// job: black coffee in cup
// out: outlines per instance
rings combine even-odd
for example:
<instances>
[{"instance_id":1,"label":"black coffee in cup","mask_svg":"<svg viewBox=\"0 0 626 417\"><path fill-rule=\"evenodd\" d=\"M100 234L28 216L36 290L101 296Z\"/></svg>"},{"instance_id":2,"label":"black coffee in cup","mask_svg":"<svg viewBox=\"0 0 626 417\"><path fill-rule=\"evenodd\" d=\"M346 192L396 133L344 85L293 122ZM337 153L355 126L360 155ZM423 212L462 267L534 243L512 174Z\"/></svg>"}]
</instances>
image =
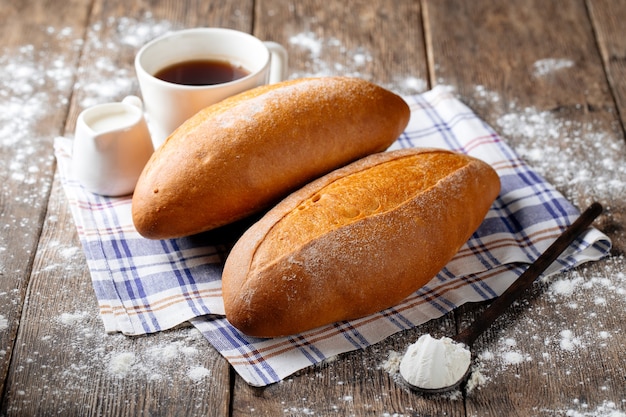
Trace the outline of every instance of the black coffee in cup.
<instances>
[{"instance_id":1,"label":"black coffee in cup","mask_svg":"<svg viewBox=\"0 0 626 417\"><path fill-rule=\"evenodd\" d=\"M167 82L178 84L196 86L220 84L236 80L249 75L249 71L240 66L234 65L228 61L212 60L190 60L181 62L165 67L154 74L155 77Z\"/></svg>"}]
</instances>

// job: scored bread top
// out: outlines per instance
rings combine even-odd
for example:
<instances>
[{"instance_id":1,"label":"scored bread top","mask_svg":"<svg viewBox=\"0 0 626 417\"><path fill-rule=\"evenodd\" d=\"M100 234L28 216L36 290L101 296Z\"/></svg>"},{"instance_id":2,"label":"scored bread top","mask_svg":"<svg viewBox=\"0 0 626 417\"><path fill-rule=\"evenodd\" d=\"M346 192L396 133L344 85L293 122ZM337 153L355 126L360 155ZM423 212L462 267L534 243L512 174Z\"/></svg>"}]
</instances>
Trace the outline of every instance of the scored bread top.
<instances>
[{"instance_id":1,"label":"scored bread top","mask_svg":"<svg viewBox=\"0 0 626 417\"><path fill-rule=\"evenodd\" d=\"M271 227L258 249L250 269L262 268L285 253L285 248L297 248L331 231L370 216L394 209L431 187L435 186L439 181L471 162L469 157L444 151L428 151L419 153L413 153L375 165L334 180L304 200Z\"/></svg>"}]
</instances>

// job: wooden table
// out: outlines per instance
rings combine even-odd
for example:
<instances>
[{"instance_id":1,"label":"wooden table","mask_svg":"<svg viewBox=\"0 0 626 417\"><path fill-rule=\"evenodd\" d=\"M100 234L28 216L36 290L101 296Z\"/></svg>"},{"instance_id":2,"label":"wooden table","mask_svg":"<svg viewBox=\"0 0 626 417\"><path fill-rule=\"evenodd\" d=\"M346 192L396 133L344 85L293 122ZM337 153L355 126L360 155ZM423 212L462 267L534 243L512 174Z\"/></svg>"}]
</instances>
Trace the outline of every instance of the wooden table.
<instances>
[{"instance_id":1,"label":"wooden table","mask_svg":"<svg viewBox=\"0 0 626 417\"><path fill-rule=\"evenodd\" d=\"M400 416L417 415L490 416L623 416L626 411L626 275L624 253L626 246L626 148L624 140L626 105L626 2L617 0L519 1L404 0L304 1L253 0L203 1L115 0L19 1L0 0L0 299L0 414L14 416L47 415L297 416L304 415ZM346 354L263 389L249 387L195 329L186 326L158 334L134 338L104 333L82 250L56 170L52 147L54 136L72 136L78 112L92 104L119 99L138 90L132 60L140 45L165 31L200 26L224 26L250 32L263 39L281 42L290 52L290 77L341 74L363 77L402 94L416 94L444 84L504 136L508 143L580 209L597 200L607 209L595 225L613 239L612 257L540 282L476 343L486 380L474 391L451 396L426 397L403 390L382 367L391 352L401 352L423 332L449 336L468 323L483 306L471 305L414 330L401 333L366 350Z\"/></svg>"}]
</instances>

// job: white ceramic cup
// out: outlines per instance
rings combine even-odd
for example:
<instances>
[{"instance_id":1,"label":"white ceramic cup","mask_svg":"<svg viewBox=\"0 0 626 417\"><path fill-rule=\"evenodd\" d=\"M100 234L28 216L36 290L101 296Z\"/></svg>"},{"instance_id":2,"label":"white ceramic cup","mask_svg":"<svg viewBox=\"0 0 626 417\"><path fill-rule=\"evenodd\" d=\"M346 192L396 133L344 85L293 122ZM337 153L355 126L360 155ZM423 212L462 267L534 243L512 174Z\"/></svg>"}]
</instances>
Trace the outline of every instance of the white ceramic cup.
<instances>
[{"instance_id":1,"label":"white ceramic cup","mask_svg":"<svg viewBox=\"0 0 626 417\"><path fill-rule=\"evenodd\" d=\"M273 42L264 42L249 34L235 30L220 28L195 28L168 33L153 40L141 48L135 59L135 67L155 147L156 148L181 124L200 110L233 95L258 86L283 80L287 72L287 51L280 45ZM214 60L227 61L236 66L242 66L249 74L233 81L218 84L198 86L177 84L164 81L153 76L159 71L174 64L194 60Z\"/></svg>"},{"instance_id":2,"label":"white ceramic cup","mask_svg":"<svg viewBox=\"0 0 626 417\"><path fill-rule=\"evenodd\" d=\"M134 96L128 96L121 102L100 104L86 109L80 113L77 120L73 145L72 166L72 174L88 191L105 196L121 196L131 194L143 169L154 150L147 124L144 118L141 100Z\"/></svg>"}]
</instances>

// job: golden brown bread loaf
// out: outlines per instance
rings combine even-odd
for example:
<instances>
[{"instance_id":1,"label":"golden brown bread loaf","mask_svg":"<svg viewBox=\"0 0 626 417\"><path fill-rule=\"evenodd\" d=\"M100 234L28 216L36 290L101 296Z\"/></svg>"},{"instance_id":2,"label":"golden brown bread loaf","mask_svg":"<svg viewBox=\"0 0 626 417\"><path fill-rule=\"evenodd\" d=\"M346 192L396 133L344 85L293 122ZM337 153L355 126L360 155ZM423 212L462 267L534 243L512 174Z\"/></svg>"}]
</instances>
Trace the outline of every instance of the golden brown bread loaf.
<instances>
[{"instance_id":1,"label":"golden brown bread loaf","mask_svg":"<svg viewBox=\"0 0 626 417\"><path fill-rule=\"evenodd\" d=\"M410 114L408 106L399 96L364 80L341 77L323 77L289 81L257 88L232 97L201 111L181 125L152 156L137 183L132 202L133 221L139 233L148 238L173 238L202 232L239 220L269 206L306 183L339 167L372 153L383 151L391 145L407 125Z\"/></svg>"},{"instance_id":2,"label":"golden brown bread loaf","mask_svg":"<svg viewBox=\"0 0 626 417\"><path fill-rule=\"evenodd\" d=\"M270 337L293 334L334 322L362 317L395 305L424 285L440 271L479 226L500 190L499 177L488 164L465 155L434 149L408 149L371 155L318 179L287 197L244 233L227 258L223 272L222 285L226 317L238 329L251 336Z\"/></svg>"}]
</instances>

